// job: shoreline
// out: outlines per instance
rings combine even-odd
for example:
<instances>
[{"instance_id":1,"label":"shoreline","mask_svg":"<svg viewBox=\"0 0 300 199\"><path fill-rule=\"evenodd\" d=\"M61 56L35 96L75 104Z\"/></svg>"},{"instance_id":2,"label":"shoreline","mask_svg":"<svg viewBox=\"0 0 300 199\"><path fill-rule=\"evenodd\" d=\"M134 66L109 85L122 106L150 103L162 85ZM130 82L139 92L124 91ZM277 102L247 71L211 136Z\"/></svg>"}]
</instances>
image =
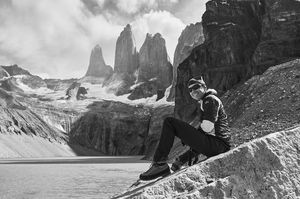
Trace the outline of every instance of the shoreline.
<instances>
[{"instance_id":1,"label":"shoreline","mask_svg":"<svg viewBox=\"0 0 300 199\"><path fill-rule=\"evenodd\" d=\"M0 165L15 164L105 164L120 163L118 164L125 163L148 163L151 161L143 160L141 159L145 156L96 156L98 157L92 156L84 156L80 157L76 156L77 157L53 157L43 158L45 157L39 158L10 158L0 159Z\"/></svg>"}]
</instances>

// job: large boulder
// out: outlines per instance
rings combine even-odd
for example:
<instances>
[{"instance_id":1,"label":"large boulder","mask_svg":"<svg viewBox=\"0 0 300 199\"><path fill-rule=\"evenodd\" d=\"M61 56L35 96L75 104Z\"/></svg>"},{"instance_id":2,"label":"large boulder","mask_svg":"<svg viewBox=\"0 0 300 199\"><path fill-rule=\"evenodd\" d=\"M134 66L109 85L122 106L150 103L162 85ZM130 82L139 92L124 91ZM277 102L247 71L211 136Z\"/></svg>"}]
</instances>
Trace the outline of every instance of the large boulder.
<instances>
[{"instance_id":1,"label":"large boulder","mask_svg":"<svg viewBox=\"0 0 300 199\"><path fill-rule=\"evenodd\" d=\"M175 95L175 86L177 82L177 69L180 63L186 59L190 54L195 47L203 43L204 42L204 38L202 25L203 24L198 22L198 23L188 25L182 32L179 38L178 39L178 43L175 50L173 62L173 76L172 85L169 96L168 97L168 101L174 101Z\"/></svg>"},{"instance_id":2,"label":"large boulder","mask_svg":"<svg viewBox=\"0 0 300 199\"><path fill-rule=\"evenodd\" d=\"M148 33L144 42L140 50L139 55L139 66L137 79L137 83L141 83L143 84L136 85L132 93L129 97L129 99L137 99L150 96L157 94L157 90L165 90L171 84L172 78L172 65L168 60L167 49L166 51L165 41L159 33L157 33L153 36ZM146 96L136 95L137 92L134 90L141 90L140 86L144 88L149 88L146 92Z\"/></svg>"},{"instance_id":3,"label":"large boulder","mask_svg":"<svg viewBox=\"0 0 300 199\"><path fill-rule=\"evenodd\" d=\"M87 94L88 89L84 87L81 86L81 83L77 82L73 82L70 86L66 91L66 99L68 100L72 99L73 100L79 100L84 99L86 94Z\"/></svg>"},{"instance_id":4,"label":"large boulder","mask_svg":"<svg viewBox=\"0 0 300 199\"><path fill-rule=\"evenodd\" d=\"M210 198L214 199L225 198L298 198L300 194L300 164L299 160L300 136L300 127L275 133L242 145L226 153L214 157L188 168L174 174L148 186L130 189L125 193L114 198L196 198Z\"/></svg>"},{"instance_id":5,"label":"large boulder","mask_svg":"<svg viewBox=\"0 0 300 199\"><path fill-rule=\"evenodd\" d=\"M96 45L92 51L90 56L90 60L87 72L85 76L89 76L93 77L102 78L103 80L108 78L112 75L113 71L112 67L108 65L106 65L104 60L101 47L98 45Z\"/></svg>"}]
</instances>

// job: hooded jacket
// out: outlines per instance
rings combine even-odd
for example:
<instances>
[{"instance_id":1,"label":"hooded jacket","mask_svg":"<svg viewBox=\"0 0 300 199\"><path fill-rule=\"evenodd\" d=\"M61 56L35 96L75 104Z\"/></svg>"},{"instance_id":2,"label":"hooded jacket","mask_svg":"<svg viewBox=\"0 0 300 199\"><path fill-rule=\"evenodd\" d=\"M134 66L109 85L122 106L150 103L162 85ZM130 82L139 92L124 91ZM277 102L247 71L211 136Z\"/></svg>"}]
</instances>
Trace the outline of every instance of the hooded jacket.
<instances>
[{"instance_id":1,"label":"hooded jacket","mask_svg":"<svg viewBox=\"0 0 300 199\"><path fill-rule=\"evenodd\" d=\"M220 99L216 96L217 92L213 89L208 89L202 99L202 103L200 103L201 119L200 117L201 122L205 120L212 122L214 125L215 136L223 140L224 142L230 146L230 133L228 125L227 115L226 114L222 103Z\"/></svg>"}]
</instances>

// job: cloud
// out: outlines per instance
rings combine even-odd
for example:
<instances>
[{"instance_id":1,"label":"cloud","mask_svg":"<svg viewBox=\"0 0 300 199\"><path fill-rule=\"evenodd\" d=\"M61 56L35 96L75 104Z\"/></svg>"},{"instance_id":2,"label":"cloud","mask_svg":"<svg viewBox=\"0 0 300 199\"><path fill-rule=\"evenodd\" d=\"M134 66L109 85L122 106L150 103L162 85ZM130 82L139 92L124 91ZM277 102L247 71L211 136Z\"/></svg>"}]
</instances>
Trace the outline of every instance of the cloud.
<instances>
[{"instance_id":1,"label":"cloud","mask_svg":"<svg viewBox=\"0 0 300 199\"><path fill-rule=\"evenodd\" d=\"M140 49L145 39L147 33L154 34L159 32L166 41L167 51L172 63L174 53L177 43L179 37L182 31L185 27L185 24L181 20L177 18L168 11L153 11L153 10L148 13L138 17L136 19L132 24L132 30L135 37L137 48Z\"/></svg>"},{"instance_id":2,"label":"cloud","mask_svg":"<svg viewBox=\"0 0 300 199\"><path fill-rule=\"evenodd\" d=\"M113 66L114 62L115 47L117 38L126 24L131 23L132 27L138 49L140 48L145 39L146 33L154 34L158 32L165 38L169 56L173 61L173 56L179 35L186 25L189 13L195 13L200 8L187 6L188 1L182 0L68 0L61 0L57 1L49 0L0 0L0 65L17 64L35 74L41 74L45 77L61 78L80 77L86 73L92 48L97 44L101 45L106 63ZM197 0L191 0L195 6ZM182 19L185 19L184 24Z\"/></svg>"},{"instance_id":3,"label":"cloud","mask_svg":"<svg viewBox=\"0 0 300 199\"><path fill-rule=\"evenodd\" d=\"M25 0L19 1L12 1L11 6L7 7L2 6L0 9L0 21L2 25L0 27L0 50L1 54L0 61L6 61L5 65L10 59L25 67L30 69L31 73L47 73L54 77L77 77L81 76L86 72L90 53L92 48L98 43L102 46L107 46L107 50L111 52L114 48L112 44L116 39L119 33L122 29L122 26L109 23L103 16L93 16L87 11L81 1L77 0L52 1L46 0ZM104 48L104 54L110 63L114 58L111 53L106 53Z\"/></svg>"},{"instance_id":4,"label":"cloud","mask_svg":"<svg viewBox=\"0 0 300 199\"><path fill-rule=\"evenodd\" d=\"M156 0L117 0L116 3L117 6L119 10L123 10L121 11L131 14L137 13L142 8L146 9L153 8L157 7L157 3Z\"/></svg>"}]
</instances>

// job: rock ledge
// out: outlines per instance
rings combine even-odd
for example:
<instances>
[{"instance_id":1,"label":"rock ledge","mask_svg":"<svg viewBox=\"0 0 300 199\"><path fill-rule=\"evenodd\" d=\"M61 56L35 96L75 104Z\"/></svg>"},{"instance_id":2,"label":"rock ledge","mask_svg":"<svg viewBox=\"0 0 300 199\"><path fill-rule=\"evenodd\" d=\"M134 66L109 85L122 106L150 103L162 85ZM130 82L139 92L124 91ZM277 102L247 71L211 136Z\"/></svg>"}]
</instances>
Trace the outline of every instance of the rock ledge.
<instances>
[{"instance_id":1,"label":"rock ledge","mask_svg":"<svg viewBox=\"0 0 300 199\"><path fill-rule=\"evenodd\" d=\"M300 198L300 126L294 128L271 134L244 144L228 152L209 159L206 161L185 169L162 180L150 186L134 190L129 190L125 193L114 198L219 198Z\"/></svg>"}]
</instances>

